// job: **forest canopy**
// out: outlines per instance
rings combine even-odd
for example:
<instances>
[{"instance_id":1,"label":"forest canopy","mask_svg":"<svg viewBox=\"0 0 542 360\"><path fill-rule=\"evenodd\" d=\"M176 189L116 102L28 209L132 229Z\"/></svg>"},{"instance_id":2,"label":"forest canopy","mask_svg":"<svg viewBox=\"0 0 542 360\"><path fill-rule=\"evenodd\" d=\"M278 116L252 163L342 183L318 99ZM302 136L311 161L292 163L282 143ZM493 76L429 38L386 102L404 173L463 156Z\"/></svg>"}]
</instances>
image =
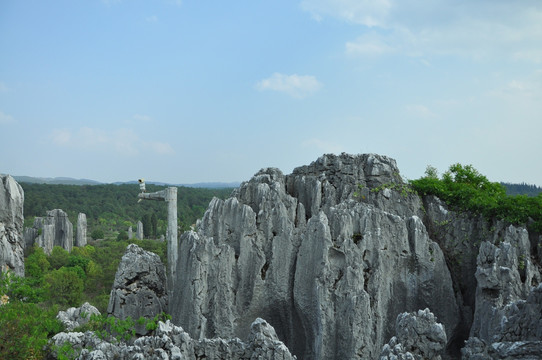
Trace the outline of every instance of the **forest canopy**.
<instances>
[{"instance_id":1,"label":"forest canopy","mask_svg":"<svg viewBox=\"0 0 542 360\"><path fill-rule=\"evenodd\" d=\"M114 230L118 233L125 231L130 226L135 226L138 221L156 221L150 218L154 215L157 222L154 227L155 235L165 234L165 222L167 218L167 207L164 202L154 201L144 201L138 204L137 197L140 188L135 184L131 185L127 184L119 185L110 184L104 185L65 185L35 184L22 182L22 186L25 194L24 208L25 226L31 227L34 217L46 216L46 211L54 209L61 209L65 211L72 223L76 225L78 213L86 213L90 233L94 229L100 229L105 232ZM202 188L178 187L178 217L181 230L186 230L195 223L197 219L202 217L210 201L214 197L225 199L230 195L233 189L229 188ZM163 190L165 186L147 184L147 192L153 192Z\"/></svg>"}]
</instances>

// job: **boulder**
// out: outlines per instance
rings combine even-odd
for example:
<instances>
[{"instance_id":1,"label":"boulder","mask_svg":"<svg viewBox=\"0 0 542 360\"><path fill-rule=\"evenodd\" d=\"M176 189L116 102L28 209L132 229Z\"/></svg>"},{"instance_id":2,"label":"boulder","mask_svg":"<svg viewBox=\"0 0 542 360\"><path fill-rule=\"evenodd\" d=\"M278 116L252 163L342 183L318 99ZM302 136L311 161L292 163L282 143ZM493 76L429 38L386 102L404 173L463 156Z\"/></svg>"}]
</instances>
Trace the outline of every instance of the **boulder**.
<instances>
[{"instance_id":1,"label":"boulder","mask_svg":"<svg viewBox=\"0 0 542 360\"><path fill-rule=\"evenodd\" d=\"M85 324L89 322L91 315L101 315L98 309L87 302L80 307L73 307L69 308L65 311L58 311L57 319L62 322L66 329L66 330L70 332L76 328Z\"/></svg>"},{"instance_id":2,"label":"boulder","mask_svg":"<svg viewBox=\"0 0 542 360\"><path fill-rule=\"evenodd\" d=\"M414 359L418 360L429 359L433 359L437 360L441 359L440 353L446 348L447 338L443 325L437 322L435 316L427 309L416 312L399 314L396 321L396 335L383 348L380 356L380 360L404 359Z\"/></svg>"},{"instance_id":3,"label":"boulder","mask_svg":"<svg viewBox=\"0 0 542 360\"><path fill-rule=\"evenodd\" d=\"M168 300L166 288L166 276L164 266L158 255L144 250L135 244L130 244L127 248L122 258L116 273L114 282L108 306L108 314L123 320L129 317L137 321L140 317L150 319L163 312L167 312ZM142 325L137 328L138 334L145 334L146 330Z\"/></svg>"},{"instance_id":4,"label":"boulder","mask_svg":"<svg viewBox=\"0 0 542 360\"><path fill-rule=\"evenodd\" d=\"M25 243L23 235L23 225L24 219L23 214L24 192L21 186L15 180L11 175L0 175L0 271L12 270L17 276L24 276L24 251Z\"/></svg>"}]
</instances>

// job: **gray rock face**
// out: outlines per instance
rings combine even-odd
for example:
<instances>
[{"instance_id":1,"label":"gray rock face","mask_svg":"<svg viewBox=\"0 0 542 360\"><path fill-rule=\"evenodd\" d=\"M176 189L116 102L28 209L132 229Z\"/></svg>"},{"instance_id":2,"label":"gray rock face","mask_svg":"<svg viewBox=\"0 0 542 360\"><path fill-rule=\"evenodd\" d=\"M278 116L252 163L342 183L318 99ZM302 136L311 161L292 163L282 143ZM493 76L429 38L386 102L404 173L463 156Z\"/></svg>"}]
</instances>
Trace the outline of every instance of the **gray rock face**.
<instances>
[{"instance_id":1,"label":"gray rock face","mask_svg":"<svg viewBox=\"0 0 542 360\"><path fill-rule=\"evenodd\" d=\"M158 327L153 335L138 338L132 345L110 343L99 339L92 332L80 333L61 333L54 336L49 344L59 346L67 342L71 344L74 350L79 354L78 359L83 360L114 359L181 359L186 360L209 359L240 360L258 359L263 360L291 360L296 359L290 353L284 344L277 339L274 329L262 319L258 319L252 324L248 341L244 342L237 338L226 340L220 338L199 340L194 340L180 327L173 325L170 321L158 323ZM57 354L53 352L50 357L57 358Z\"/></svg>"},{"instance_id":2,"label":"gray rock face","mask_svg":"<svg viewBox=\"0 0 542 360\"><path fill-rule=\"evenodd\" d=\"M87 223L86 214L82 213L78 213L77 227L75 245L75 246L79 247L83 247L86 246L87 242Z\"/></svg>"},{"instance_id":3,"label":"gray rock face","mask_svg":"<svg viewBox=\"0 0 542 360\"><path fill-rule=\"evenodd\" d=\"M70 252L71 252L73 245L73 226L69 219L67 214L62 210L58 209L47 211L47 217L36 217L34 220L33 228L25 230L25 240L26 246L31 246L35 243L44 249L45 253L50 254L54 246L59 246Z\"/></svg>"},{"instance_id":4,"label":"gray rock face","mask_svg":"<svg viewBox=\"0 0 542 360\"><path fill-rule=\"evenodd\" d=\"M23 224L24 220L23 213L24 193L22 187L9 175L0 175L0 271L12 270L17 276L24 276L24 249L25 245L23 235Z\"/></svg>"},{"instance_id":5,"label":"gray rock face","mask_svg":"<svg viewBox=\"0 0 542 360\"><path fill-rule=\"evenodd\" d=\"M130 241L133 237L133 231L131 225L128 229L127 234L128 232L128 238Z\"/></svg>"},{"instance_id":6,"label":"gray rock face","mask_svg":"<svg viewBox=\"0 0 542 360\"><path fill-rule=\"evenodd\" d=\"M441 359L440 353L445 349L447 341L446 333L442 324L437 323L435 316L427 309L416 312L399 314L396 321L396 334L383 348L380 356L380 360L404 359L414 359L418 360L429 359Z\"/></svg>"},{"instance_id":7,"label":"gray rock face","mask_svg":"<svg viewBox=\"0 0 542 360\"><path fill-rule=\"evenodd\" d=\"M135 320L139 319L140 317L153 318L162 312L167 312L168 300L166 288L166 276L164 266L158 255L144 250L134 244L130 244L122 258L116 273L115 279L108 306L108 314L124 320L129 317ZM136 328L138 334L145 334L146 330L141 326Z\"/></svg>"},{"instance_id":8,"label":"gray rock face","mask_svg":"<svg viewBox=\"0 0 542 360\"><path fill-rule=\"evenodd\" d=\"M493 342L501 339L502 323L513 303L527 298L531 289L531 285L540 283L540 274L536 268L531 262L529 237L526 229L509 226L503 234L503 242L496 245L486 241L481 244L478 256L478 266L475 274L478 285L476 289L476 304L473 323L471 329L470 335L487 342Z\"/></svg>"},{"instance_id":9,"label":"gray rock face","mask_svg":"<svg viewBox=\"0 0 542 360\"><path fill-rule=\"evenodd\" d=\"M525 300L522 299L510 302L505 300L522 295L522 289L518 288L518 282L510 268L502 265L514 265L514 259L506 262L506 258L510 253L509 243L502 243L502 249L486 245L480 252L481 266L478 273L482 280L481 285L480 306L477 310L476 319L483 325L473 329L474 336L469 339L462 350L463 359L473 360L490 358L495 359L539 359L542 355L542 283L532 289ZM496 277L495 270L487 265L492 260L499 268L499 274L503 274L503 279ZM486 295L493 295L489 300ZM491 293L487 291L493 289ZM507 279L510 283L506 283Z\"/></svg>"},{"instance_id":10,"label":"gray rock face","mask_svg":"<svg viewBox=\"0 0 542 360\"><path fill-rule=\"evenodd\" d=\"M143 229L143 225L141 221L138 221L137 225L136 234L136 239L141 240L142 240L144 236Z\"/></svg>"},{"instance_id":11,"label":"gray rock face","mask_svg":"<svg viewBox=\"0 0 542 360\"><path fill-rule=\"evenodd\" d=\"M76 328L87 323L90 319L91 315L100 315L99 310L95 307L86 302L80 308L72 307L64 311L58 311L57 319L61 321L65 327L67 331L71 331Z\"/></svg>"},{"instance_id":12,"label":"gray rock face","mask_svg":"<svg viewBox=\"0 0 542 360\"><path fill-rule=\"evenodd\" d=\"M428 308L443 322L450 339L457 329L460 317L451 278L442 251L430 238L422 219L421 201L418 196L407 191L394 160L373 154L356 156L344 155L325 155L310 165L295 169L291 175L285 176L277 169L263 169L225 201L214 199L195 230L182 234L177 271L178 281L170 302L170 311L175 323L182 325L191 336L198 339L217 337L244 337L252 319L258 317L265 318L276 330L278 335L295 355L305 359L377 358L384 344L394 333L395 318L402 312Z\"/></svg>"}]
</instances>

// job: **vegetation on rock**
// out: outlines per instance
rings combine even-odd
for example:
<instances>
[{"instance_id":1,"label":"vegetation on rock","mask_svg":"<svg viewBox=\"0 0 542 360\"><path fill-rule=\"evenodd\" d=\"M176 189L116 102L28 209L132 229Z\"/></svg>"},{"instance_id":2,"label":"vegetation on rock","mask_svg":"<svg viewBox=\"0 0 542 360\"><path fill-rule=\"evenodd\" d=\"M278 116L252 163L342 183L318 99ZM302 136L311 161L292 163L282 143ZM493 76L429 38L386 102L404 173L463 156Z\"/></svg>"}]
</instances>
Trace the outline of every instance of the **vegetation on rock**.
<instances>
[{"instance_id":1,"label":"vegetation on rock","mask_svg":"<svg viewBox=\"0 0 542 360\"><path fill-rule=\"evenodd\" d=\"M424 177L417 180L411 180L410 183L420 195L435 195L445 202L455 210L464 211L483 216L489 219L499 219L517 225L526 225L532 230L542 233L542 192L535 197L530 197L526 195L507 195L505 187L501 184L496 182L491 182L470 165L454 164L439 178L435 168L428 166Z\"/></svg>"}]
</instances>

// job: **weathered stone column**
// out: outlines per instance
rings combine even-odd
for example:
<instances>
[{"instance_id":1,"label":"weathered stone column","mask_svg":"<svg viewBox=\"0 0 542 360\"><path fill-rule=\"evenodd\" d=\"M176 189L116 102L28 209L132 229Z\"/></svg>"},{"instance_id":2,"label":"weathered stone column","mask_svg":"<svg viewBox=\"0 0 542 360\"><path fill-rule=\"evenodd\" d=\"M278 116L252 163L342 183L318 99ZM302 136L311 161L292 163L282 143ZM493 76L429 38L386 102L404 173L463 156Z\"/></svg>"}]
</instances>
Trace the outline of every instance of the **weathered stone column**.
<instances>
[{"instance_id":1,"label":"weathered stone column","mask_svg":"<svg viewBox=\"0 0 542 360\"><path fill-rule=\"evenodd\" d=\"M168 224L166 237L167 241L168 263L168 271L167 276L168 280L168 290L170 291L174 288L174 284L176 275L176 267L178 256L178 243L177 220L177 187L170 187L164 190L152 193L141 193L137 196L141 199L156 200L166 201L168 204Z\"/></svg>"},{"instance_id":2,"label":"weathered stone column","mask_svg":"<svg viewBox=\"0 0 542 360\"><path fill-rule=\"evenodd\" d=\"M136 239L141 240L142 240L144 236L143 229L143 225L141 221L138 221L137 225L136 234Z\"/></svg>"},{"instance_id":3,"label":"weathered stone column","mask_svg":"<svg viewBox=\"0 0 542 360\"><path fill-rule=\"evenodd\" d=\"M78 214L77 226L76 237L75 246L79 247L83 247L86 246L87 242L87 223L86 214L82 213Z\"/></svg>"}]
</instances>

